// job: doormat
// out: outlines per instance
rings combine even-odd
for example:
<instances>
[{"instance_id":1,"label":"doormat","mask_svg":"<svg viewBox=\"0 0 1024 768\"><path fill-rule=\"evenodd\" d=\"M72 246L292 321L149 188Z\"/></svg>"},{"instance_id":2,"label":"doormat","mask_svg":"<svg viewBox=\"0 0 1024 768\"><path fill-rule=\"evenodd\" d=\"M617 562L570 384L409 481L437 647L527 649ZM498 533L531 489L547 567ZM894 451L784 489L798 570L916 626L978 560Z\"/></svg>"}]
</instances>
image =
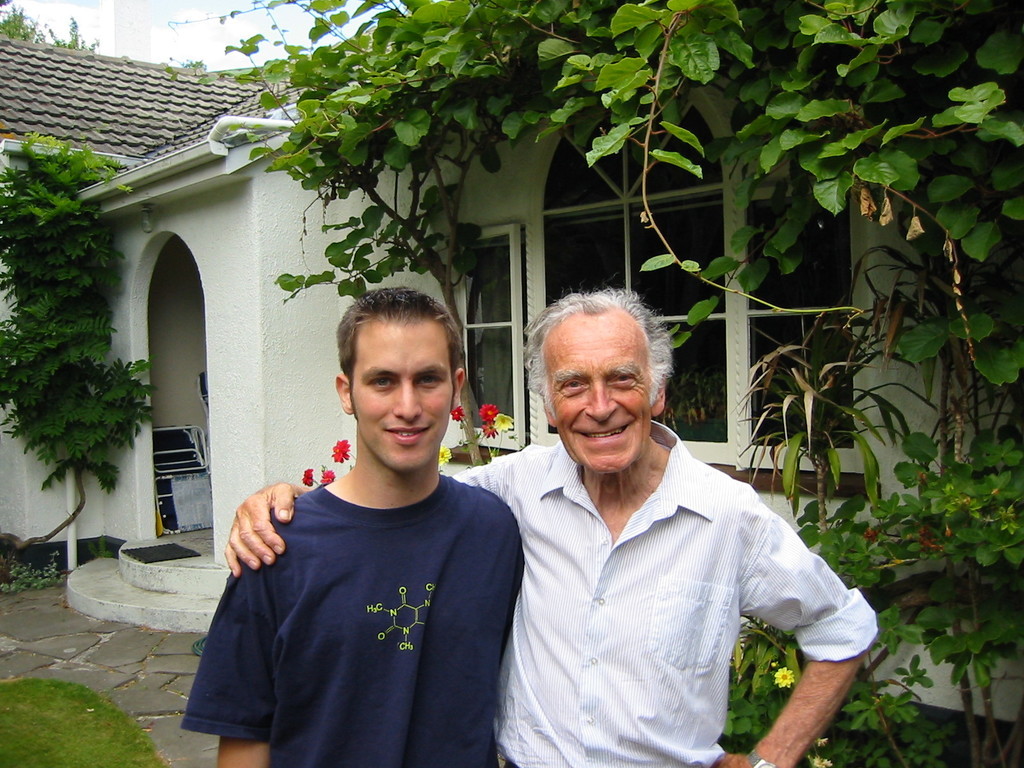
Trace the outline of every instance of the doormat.
<instances>
[{"instance_id":1,"label":"doormat","mask_svg":"<svg viewBox=\"0 0 1024 768\"><path fill-rule=\"evenodd\" d=\"M151 563L200 556L198 552L174 543L122 550L121 554L128 555L135 559L145 563Z\"/></svg>"}]
</instances>

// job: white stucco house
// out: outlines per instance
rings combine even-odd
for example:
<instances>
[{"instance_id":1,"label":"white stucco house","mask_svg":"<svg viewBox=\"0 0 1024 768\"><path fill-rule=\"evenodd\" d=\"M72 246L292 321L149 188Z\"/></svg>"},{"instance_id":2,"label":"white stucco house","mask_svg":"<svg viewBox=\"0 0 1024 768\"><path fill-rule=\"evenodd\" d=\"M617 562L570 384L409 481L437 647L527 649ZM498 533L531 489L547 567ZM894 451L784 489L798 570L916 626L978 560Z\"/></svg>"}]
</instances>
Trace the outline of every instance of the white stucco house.
<instances>
[{"instance_id":1,"label":"white stucco house","mask_svg":"<svg viewBox=\"0 0 1024 768\"><path fill-rule=\"evenodd\" d=\"M330 448L338 439L354 439L353 423L339 409L333 385L337 367L333 330L347 303L329 288L312 288L290 302L274 281L279 274L320 272L327 239L320 224L360 213L357 197L324 206L284 173L265 173L266 160L250 160L252 142L273 142L284 124L256 109L252 90L233 83L207 84L184 75L175 80L153 65L0 39L0 143L0 163L18 163L19 141L32 130L86 143L95 149L124 157L125 169L113 183L88 188L81 196L99 204L125 258L121 285L114 297L115 354L123 360L150 359L154 419L122 459L118 488L109 495L92 486L88 507L76 526L78 539L105 536L132 541L155 539L160 529L152 441L154 428L188 425L200 426L208 448L214 561L220 563L234 509L248 494L274 480L298 481L304 468L330 464ZM469 375L482 402L493 402L515 418L518 442L554 442L539 401L526 392L522 372L522 328L548 301L572 289L617 285L636 289L670 321L681 321L703 289L680 272L642 273L639 265L660 250L640 224L637 169L625 158L608 158L590 170L574 148L554 137L504 150L498 177L479 171L470 178L464 218L485 228L485 254L464 293ZM688 416L681 401L668 416L695 455L747 480L759 460L749 448L751 424L746 396L750 366L764 351L758 338L800 335L804 318L750 307L742 297L730 294L689 343L677 351L677 371L725 394L706 419ZM653 203L671 237L703 264L726 252L732 234L746 223L731 203L730 177L714 169L702 180L668 171L654 179ZM809 246L832 255L793 281L767 279L764 289L788 307L833 304L850 285L852 254L863 254L879 237L864 220L852 215L819 220L805 235ZM0 438L0 528L27 537L51 529L65 512L64 489L39 490L45 471L7 435ZM698 93L684 124L703 139L728 131L726 106ZM773 507L785 512L789 504L771 489L770 471L752 477ZM430 277L410 275L404 282L437 293ZM34 101L11 84L16 75L33 84ZM911 424L926 417L907 405ZM934 695L953 706L952 691Z\"/></svg>"},{"instance_id":2,"label":"white stucco house","mask_svg":"<svg viewBox=\"0 0 1024 768\"><path fill-rule=\"evenodd\" d=\"M91 488L89 505L78 524L77 537L150 538L158 533L151 430L184 425L200 426L208 446L214 552L222 551L234 507L252 491L271 481L298 478L305 467L329 463L329 446L353 433L337 405L332 383L336 370L333 329L346 304L329 288L310 289L291 302L273 280L280 274L319 272L328 240L320 225L360 213L358 197L324 206L283 173L265 173L266 160L250 161L252 142L271 142L286 123L258 109L254 90L228 80L209 82L181 73L173 80L161 66L5 40L0 43L0 116L11 136L2 143L3 162L17 162L19 138L35 131L89 144L94 150L120 156L126 168L114 182L86 189L82 197L99 204L125 258L122 284L114 300L115 352L122 360L150 359L154 417L123 461L118 489L110 496ZM619 285L637 290L670 321L680 321L704 289L678 271L640 272L640 264L661 249L638 223L639 172L625 157L607 158L590 170L576 149L554 137L504 150L498 178L481 170L471 176L464 217L484 228L483 253L464 295L469 371L481 402L494 402L515 418L517 442L553 442L541 404L524 390L521 328L549 301L572 289ZM726 295L718 310L677 354L677 371L720 393L705 421L686 411L694 396L670 405L668 417L699 457L749 480L754 463L746 398L750 365L762 352L758 333L799 335L803 319L751 308L741 297ZM733 233L746 222L730 202L729 178L713 167L703 180L670 169L652 179L654 208L664 229L693 258L705 263L724 252ZM857 218L823 219L806 235L810 246L833 254L826 268L786 282L770 279L766 284L787 306L820 306L838 299L849 287L851 254L866 251L867 235ZM54 526L64 512L63 490L39 491L43 470L10 439L0 440L4 482L0 491L0 528L29 537ZM704 140L727 131L727 106L699 93L684 123ZM411 275L404 282L435 291L430 277ZM771 491L771 472L761 472L752 479ZM765 495L781 511L788 506L778 493ZM201 375L209 392L206 404L198 393Z\"/></svg>"},{"instance_id":3,"label":"white stucco house","mask_svg":"<svg viewBox=\"0 0 1024 768\"><path fill-rule=\"evenodd\" d=\"M99 204L125 258L121 285L114 299L115 354L123 360L149 359L153 418L123 461L118 489L109 496L92 487L75 535L83 539L104 535L132 541L159 533L154 497L152 429L198 425L208 447L215 551L222 550L232 509L251 491L274 479L298 479L303 468L329 461L329 446L352 433L338 408L332 384L336 369L333 329L345 305L330 288L307 290L293 301L273 282L280 273L317 272L327 240L319 225L360 212L358 198L332 203L329 210L283 173L265 173L266 161L249 161L253 141L274 141L283 124L254 109L254 91L227 80L208 84L181 74L173 81L161 66L5 40L0 47L8 94L0 117L13 135L2 144L5 162L17 163L20 138L34 131L89 144L94 150L118 156L126 167L114 182L85 190L81 197ZM652 278L637 272L650 247L630 225L637 202L631 167L609 163L595 175L570 146L553 140L524 146L505 162L499 184L481 173L468 199L466 218L485 227L487 256L478 270L466 307L471 371L482 387L481 395L516 417L518 442L552 441L539 403L529 401L521 377L521 328L549 299L573 288L625 283L642 291L670 317L686 312L695 295L682 276L659 273ZM44 470L9 437L0 441L4 480L0 498L0 527L26 537L54 527L64 512L63 490L39 491ZM721 252L734 224L724 207L721 175L695 188L690 181L658 197L677 232L695 224L700 233L688 239L708 257ZM746 338L747 312L730 305L709 324L700 365L712 369L737 403L745 389L749 354L726 356L726 347ZM706 460L742 468L746 432L734 408L697 445ZM690 118L704 136L726 115L707 103ZM26 101L17 79L32 81L37 95ZM433 291L428 277L410 275L407 281ZM206 381L206 403L200 395L200 376ZM65 83L81 84L73 94Z\"/></svg>"},{"instance_id":4,"label":"white stucco house","mask_svg":"<svg viewBox=\"0 0 1024 768\"><path fill-rule=\"evenodd\" d=\"M77 537L84 539L101 535L130 540L156 536L152 428L180 425L198 425L207 439L214 507L227 509L233 499L268 476L294 477L293 461L277 449L288 442L306 464L320 459L308 446L325 446L331 431L322 390L333 374L330 332L317 334L337 316L337 300L325 295L285 306L272 278L298 257L304 216L312 198L298 193L288 179L267 175L247 160L248 149L206 140L217 119L225 114L252 114L253 90L225 80L207 84L192 76L172 80L165 67L3 39L0 50L4 131L1 154L4 163L17 165L21 138L33 131L89 144L94 150L119 157L126 168L117 184L87 190L82 196L101 205L125 257L120 290L114 298L115 354L123 360L151 359L153 421L137 439L135 450L123 457L117 490L110 495L90 486L89 503L78 523ZM64 515L64 489L40 491L44 470L9 436L0 439L0 527L24 538L51 529ZM266 421L267 403L300 403L299 411L286 406ZM208 407L198 391L201 374L207 383ZM264 466L271 454L285 460ZM293 433L299 424L309 428L300 436ZM295 367L296 352L305 362Z\"/></svg>"}]
</instances>

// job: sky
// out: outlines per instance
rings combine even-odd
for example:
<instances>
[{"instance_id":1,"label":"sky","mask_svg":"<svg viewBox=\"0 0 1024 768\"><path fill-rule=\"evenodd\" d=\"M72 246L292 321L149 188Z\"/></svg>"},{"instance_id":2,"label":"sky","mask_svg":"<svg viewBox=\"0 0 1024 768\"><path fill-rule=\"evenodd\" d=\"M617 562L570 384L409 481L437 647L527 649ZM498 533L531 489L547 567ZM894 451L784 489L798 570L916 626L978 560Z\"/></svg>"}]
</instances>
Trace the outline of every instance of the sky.
<instances>
[{"instance_id":1,"label":"sky","mask_svg":"<svg viewBox=\"0 0 1024 768\"><path fill-rule=\"evenodd\" d=\"M190 61L203 61L210 71L249 66L249 60L240 53L225 54L224 48L261 33L269 40L281 40L281 33L273 30L275 24L285 32L289 44L303 44L311 21L300 11L292 7L275 8L273 20L263 10L253 10L252 0L147 0L142 0L143 5L149 4L152 18L150 62L180 65ZM100 0L13 0L13 5L22 9L28 17L47 26L60 38L67 38L70 18L77 20L82 37L88 42L103 41L100 7ZM264 43L262 47L268 51L257 62L282 55L280 49ZM220 19L237 10L251 10L234 18Z\"/></svg>"}]
</instances>

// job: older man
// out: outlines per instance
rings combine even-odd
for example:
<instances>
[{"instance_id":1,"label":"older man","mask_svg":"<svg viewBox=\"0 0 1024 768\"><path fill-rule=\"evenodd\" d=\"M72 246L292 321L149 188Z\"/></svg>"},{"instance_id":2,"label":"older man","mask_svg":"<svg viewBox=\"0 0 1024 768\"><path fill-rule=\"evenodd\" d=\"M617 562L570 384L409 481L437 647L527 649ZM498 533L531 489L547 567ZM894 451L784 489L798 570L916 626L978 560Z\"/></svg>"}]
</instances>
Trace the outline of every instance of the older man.
<instances>
[{"instance_id":1,"label":"older man","mask_svg":"<svg viewBox=\"0 0 1024 768\"><path fill-rule=\"evenodd\" d=\"M491 490L510 504L520 525L527 566L503 670L504 697L498 713L499 746L506 759L520 768L553 768L651 766L794 767L837 711L876 632L875 615L859 593L848 588L749 487L693 459L673 433L652 420L662 412L673 352L667 332L634 293L608 290L568 296L544 310L528 328L527 354L531 390L544 395L549 422L558 429L561 443L552 447L535 446L459 475L459 479ZM727 715L729 659L745 615L794 632L809 662L783 713L749 755L724 754L717 743ZM240 570L236 556L254 568L284 550L268 525L271 505L282 522L290 519L292 488L280 485L251 497L239 510L228 556L234 570Z\"/></svg>"}]
</instances>

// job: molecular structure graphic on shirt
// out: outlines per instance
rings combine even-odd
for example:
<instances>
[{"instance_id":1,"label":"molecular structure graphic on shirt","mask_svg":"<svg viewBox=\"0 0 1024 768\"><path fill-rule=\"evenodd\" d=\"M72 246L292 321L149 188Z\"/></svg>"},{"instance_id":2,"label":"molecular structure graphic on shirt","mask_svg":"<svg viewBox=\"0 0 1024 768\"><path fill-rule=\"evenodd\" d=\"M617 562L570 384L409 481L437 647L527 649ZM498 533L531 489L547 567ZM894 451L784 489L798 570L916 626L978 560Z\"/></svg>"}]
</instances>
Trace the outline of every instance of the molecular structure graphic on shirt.
<instances>
[{"instance_id":1,"label":"molecular structure graphic on shirt","mask_svg":"<svg viewBox=\"0 0 1024 768\"><path fill-rule=\"evenodd\" d=\"M415 647L410 638L410 632L414 626L425 624L425 611L430 605L430 597L436 585L432 583L427 583L424 588L426 595L422 603L418 605L413 605L408 602L407 595L408 589L404 586L399 587L398 592L401 602L398 606L391 608L385 608L382 602L365 606L367 612L373 614L384 613L390 617L392 622L389 627L377 635L378 640L385 640L391 632L395 631L399 632L397 646L400 651L412 651Z\"/></svg>"}]
</instances>

